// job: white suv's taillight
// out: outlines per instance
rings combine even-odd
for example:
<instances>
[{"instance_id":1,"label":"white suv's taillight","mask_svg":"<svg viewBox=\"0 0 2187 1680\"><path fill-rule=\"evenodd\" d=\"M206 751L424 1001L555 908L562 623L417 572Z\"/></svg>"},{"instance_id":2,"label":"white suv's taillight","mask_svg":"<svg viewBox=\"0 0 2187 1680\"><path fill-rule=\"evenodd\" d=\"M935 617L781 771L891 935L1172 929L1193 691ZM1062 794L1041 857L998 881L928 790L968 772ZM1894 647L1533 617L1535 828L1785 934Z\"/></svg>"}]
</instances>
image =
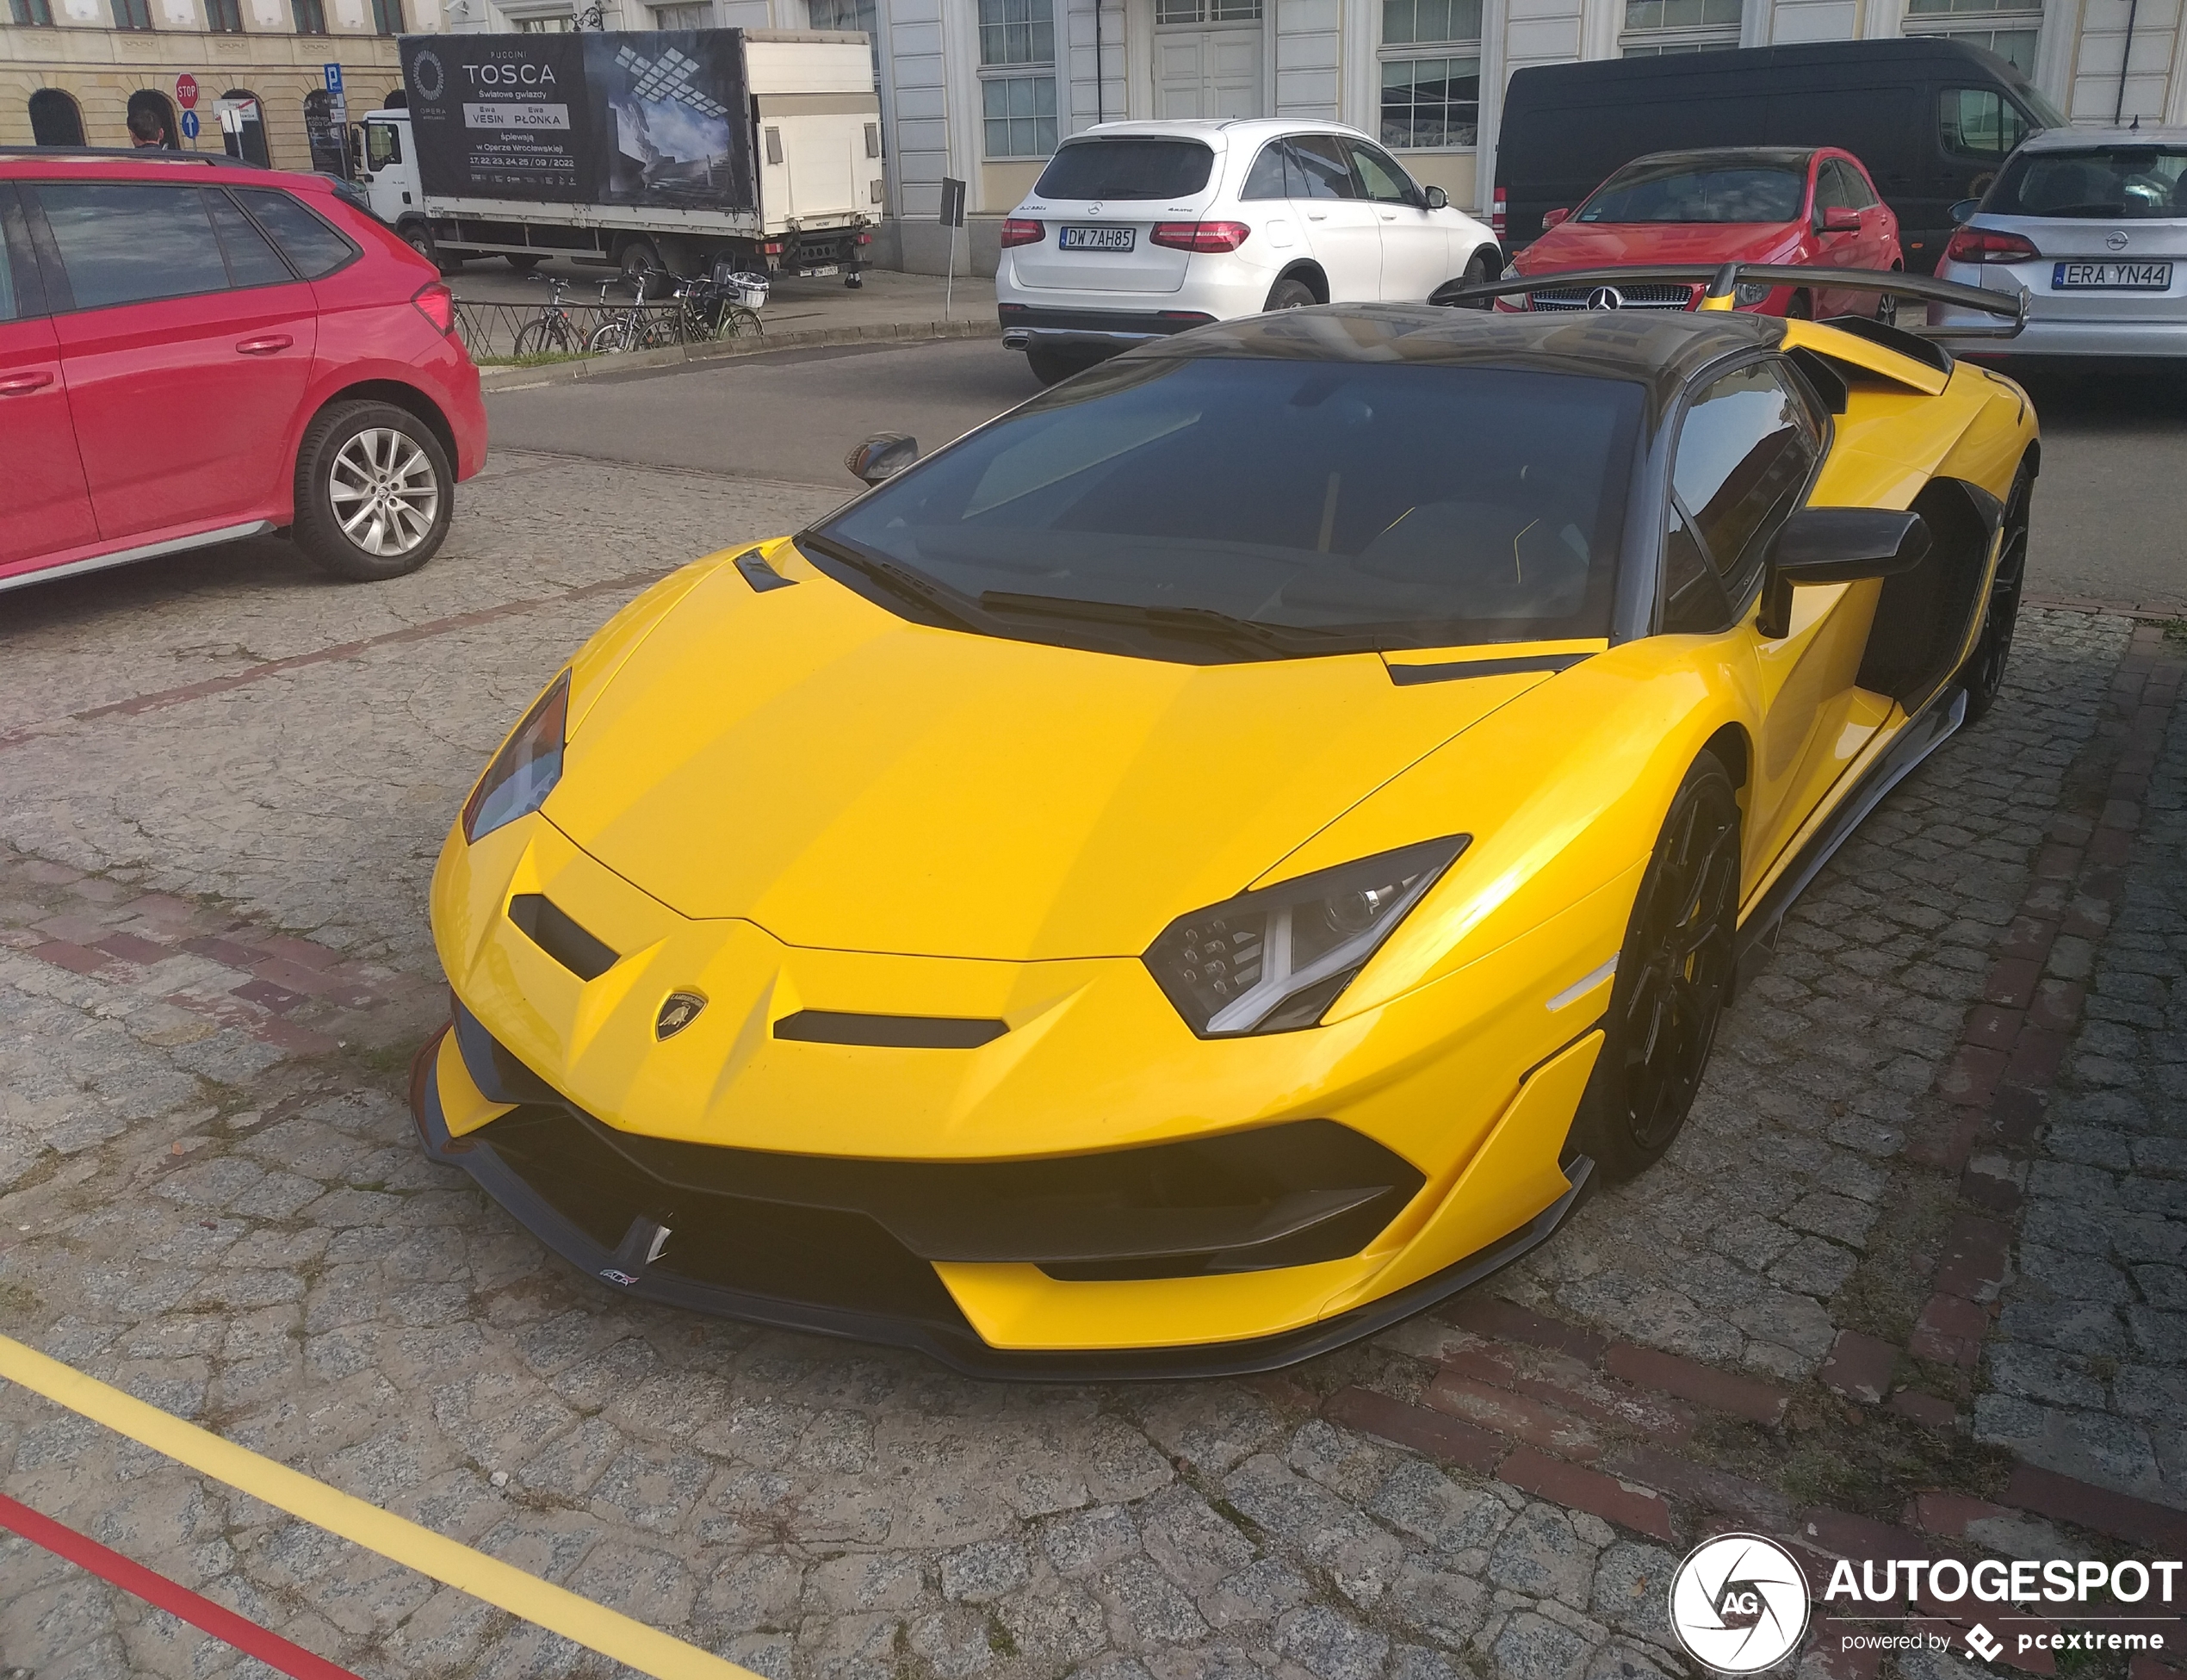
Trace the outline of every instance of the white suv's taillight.
<instances>
[{"instance_id":1,"label":"white suv's taillight","mask_svg":"<svg viewBox=\"0 0 2187 1680\"><path fill-rule=\"evenodd\" d=\"M1000 235L1000 245L1005 249L1041 243L1044 240L1044 223L1036 220L1011 218L1004 221Z\"/></svg>"},{"instance_id":2,"label":"white suv's taillight","mask_svg":"<svg viewBox=\"0 0 2187 1680\"><path fill-rule=\"evenodd\" d=\"M1162 222L1155 224L1149 235L1150 244L1193 252L1226 253L1237 250L1251 234L1248 225L1230 221L1211 220L1193 222Z\"/></svg>"}]
</instances>

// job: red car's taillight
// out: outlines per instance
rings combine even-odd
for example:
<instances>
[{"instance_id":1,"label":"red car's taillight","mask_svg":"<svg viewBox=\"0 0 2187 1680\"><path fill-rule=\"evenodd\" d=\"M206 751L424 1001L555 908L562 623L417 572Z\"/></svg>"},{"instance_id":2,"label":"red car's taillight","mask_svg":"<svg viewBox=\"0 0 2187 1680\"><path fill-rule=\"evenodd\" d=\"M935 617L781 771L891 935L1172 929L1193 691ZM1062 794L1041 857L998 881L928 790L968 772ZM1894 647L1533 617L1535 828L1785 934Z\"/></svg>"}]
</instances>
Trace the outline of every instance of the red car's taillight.
<instances>
[{"instance_id":1,"label":"red car's taillight","mask_svg":"<svg viewBox=\"0 0 2187 1680\"><path fill-rule=\"evenodd\" d=\"M1961 227L1953 233L1945 251L1946 262L1973 263L2007 263L2038 258L2041 254L2030 240L2017 234L1976 227Z\"/></svg>"},{"instance_id":2,"label":"red car's taillight","mask_svg":"<svg viewBox=\"0 0 2187 1680\"><path fill-rule=\"evenodd\" d=\"M1251 234L1248 225L1230 221L1158 222L1151 230L1149 239L1154 245L1194 252L1226 253L1237 250Z\"/></svg>"},{"instance_id":3,"label":"red car's taillight","mask_svg":"<svg viewBox=\"0 0 2187 1680\"><path fill-rule=\"evenodd\" d=\"M456 321L452 294L448 288L437 282L431 282L421 288L412 298L413 306L443 335L452 333Z\"/></svg>"},{"instance_id":4,"label":"red car's taillight","mask_svg":"<svg viewBox=\"0 0 2187 1680\"><path fill-rule=\"evenodd\" d=\"M1042 243L1044 239L1044 224L1039 221L1011 218L1005 220L1001 232L1000 243L1003 249Z\"/></svg>"},{"instance_id":5,"label":"red car's taillight","mask_svg":"<svg viewBox=\"0 0 2187 1680\"><path fill-rule=\"evenodd\" d=\"M1490 221L1491 230L1501 241L1508 232L1508 203L1506 189L1500 185L1494 189Z\"/></svg>"}]
</instances>

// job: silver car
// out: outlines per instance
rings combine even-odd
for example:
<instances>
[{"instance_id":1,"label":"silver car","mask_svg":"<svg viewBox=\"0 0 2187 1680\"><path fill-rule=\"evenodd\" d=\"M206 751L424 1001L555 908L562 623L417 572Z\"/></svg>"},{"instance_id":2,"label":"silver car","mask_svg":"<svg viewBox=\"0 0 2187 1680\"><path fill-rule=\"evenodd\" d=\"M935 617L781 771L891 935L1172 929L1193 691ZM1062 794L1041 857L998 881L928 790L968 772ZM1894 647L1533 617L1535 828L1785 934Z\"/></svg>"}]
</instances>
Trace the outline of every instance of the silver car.
<instances>
[{"instance_id":1,"label":"silver car","mask_svg":"<svg viewBox=\"0 0 2187 1680\"><path fill-rule=\"evenodd\" d=\"M1936 271L1940 278L2008 291L2024 288L2030 301L2026 327L2009 345L2011 356L2187 356L2187 127L2058 128L2036 134L2013 152L1983 197L1953 208L1957 227ZM1967 311L1933 310L1937 324L1978 325Z\"/></svg>"}]
</instances>

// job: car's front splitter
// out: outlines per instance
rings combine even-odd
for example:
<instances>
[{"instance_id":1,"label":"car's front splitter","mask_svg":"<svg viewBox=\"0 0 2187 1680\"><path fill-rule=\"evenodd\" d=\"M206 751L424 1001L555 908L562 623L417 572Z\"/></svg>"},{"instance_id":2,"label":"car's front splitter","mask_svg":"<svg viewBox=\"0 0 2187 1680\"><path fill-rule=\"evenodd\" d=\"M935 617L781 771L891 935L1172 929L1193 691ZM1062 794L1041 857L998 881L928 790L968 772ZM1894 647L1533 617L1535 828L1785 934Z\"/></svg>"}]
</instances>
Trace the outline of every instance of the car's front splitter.
<instances>
[{"instance_id":1,"label":"car's front splitter","mask_svg":"<svg viewBox=\"0 0 2187 1680\"><path fill-rule=\"evenodd\" d=\"M1591 1179L1592 1162L1579 1156L1565 1169L1569 1188L1526 1224L1480 1250L1409 1286L1342 1313L1280 1335L1197 1345L1086 1352L999 1350L982 1341L938 1288L931 1309L876 1313L691 1280L652 1265L642 1254L610 1249L557 1208L492 1141L492 1125L459 1138L450 1136L442 1103L437 1068L442 1035L436 1035L418 1053L411 1081L412 1110L425 1154L437 1163L461 1168L544 1244L604 1289L672 1307L779 1328L918 1350L970 1377L1039 1381L1135 1380L1243 1374L1283 1367L1357 1341L1471 1286L1547 1239L1582 1198Z\"/></svg>"}]
</instances>

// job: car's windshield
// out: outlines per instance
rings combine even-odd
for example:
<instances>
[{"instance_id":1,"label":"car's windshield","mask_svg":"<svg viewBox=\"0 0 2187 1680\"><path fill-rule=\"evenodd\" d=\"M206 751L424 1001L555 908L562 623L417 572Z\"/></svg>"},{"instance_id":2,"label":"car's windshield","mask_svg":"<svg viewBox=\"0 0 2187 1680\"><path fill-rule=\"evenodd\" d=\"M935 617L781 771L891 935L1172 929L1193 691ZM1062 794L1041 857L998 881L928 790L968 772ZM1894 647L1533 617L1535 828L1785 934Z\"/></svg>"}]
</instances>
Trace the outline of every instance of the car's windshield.
<instances>
[{"instance_id":1,"label":"car's windshield","mask_svg":"<svg viewBox=\"0 0 2187 1680\"><path fill-rule=\"evenodd\" d=\"M1112 200L1173 199L1194 195L1206 188L1214 157L1208 146L1198 141L1162 139L1103 139L1070 141L1056 151L1034 188L1035 196L1060 199Z\"/></svg>"},{"instance_id":2,"label":"car's windshield","mask_svg":"<svg viewBox=\"0 0 2187 1680\"><path fill-rule=\"evenodd\" d=\"M2116 144L2061 151L2024 152L2007 164L1983 205L1985 212L2005 215L2115 220L2159 218L2187 219L2187 146Z\"/></svg>"},{"instance_id":3,"label":"car's windshield","mask_svg":"<svg viewBox=\"0 0 2187 1680\"><path fill-rule=\"evenodd\" d=\"M1801 214L1806 175L1803 166L1788 164L1673 159L1643 159L1618 170L1585 201L1574 220L1584 223L1778 223L1794 220Z\"/></svg>"},{"instance_id":4,"label":"car's windshield","mask_svg":"<svg viewBox=\"0 0 2187 1680\"><path fill-rule=\"evenodd\" d=\"M1113 362L1055 389L819 525L821 540L944 588L977 629L1043 641L1074 640L1056 626L1072 617L1109 628L1154 613L1171 642L1133 650L1204 660L1174 646L1184 628L1272 628L1270 653L1441 646L1606 635L1628 474L1643 404L1639 384L1568 375L1477 367L1162 356ZM1060 612L1056 602L1095 604L1092 611Z\"/></svg>"}]
</instances>

